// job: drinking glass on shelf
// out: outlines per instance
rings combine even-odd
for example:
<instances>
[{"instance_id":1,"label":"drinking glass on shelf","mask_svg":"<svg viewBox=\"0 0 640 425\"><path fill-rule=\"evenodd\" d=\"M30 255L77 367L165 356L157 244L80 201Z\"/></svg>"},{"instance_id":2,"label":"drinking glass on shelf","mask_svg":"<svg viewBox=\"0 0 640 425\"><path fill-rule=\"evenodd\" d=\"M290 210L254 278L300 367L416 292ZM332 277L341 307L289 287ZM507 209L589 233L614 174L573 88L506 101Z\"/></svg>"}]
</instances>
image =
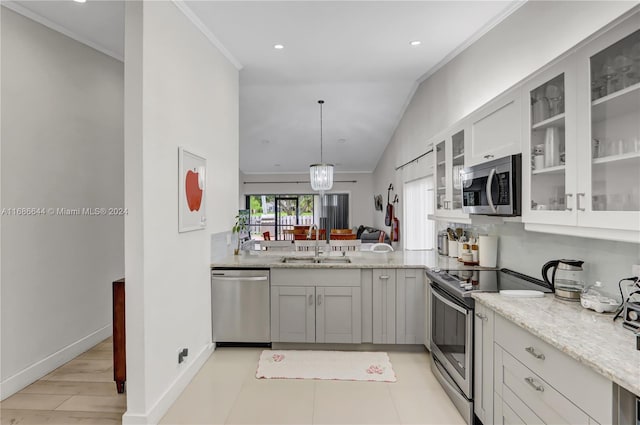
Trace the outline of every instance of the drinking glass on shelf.
<instances>
[{"instance_id":1,"label":"drinking glass on shelf","mask_svg":"<svg viewBox=\"0 0 640 425\"><path fill-rule=\"evenodd\" d=\"M549 102L550 115L553 116L560 114L564 110L563 106L562 97L562 91L556 85L550 84L547 85L545 94Z\"/></svg>"},{"instance_id":2,"label":"drinking glass on shelf","mask_svg":"<svg viewBox=\"0 0 640 425\"><path fill-rule=\"evenodd\" d=\"M613 65L617 73L616 81L618 82L617 90L623 89L632 85L631 80L629 73L632 69L633 61L627 56L623 55L619 55L613 60Z\"/></svg>"},{"instance_id":3,"label":"drinking glass on shelf","mask_svg":"<svg viewBox=\"0 0 640 425\"><path fill-rule=\"evenodd\" d=\"M616 86L617 82L616 78L618 74L616 72L611 59L607 59L604 64L601 73L602 77L604 81L604 96L612 94L616 91Z\"/></svg>"}]
</instances>

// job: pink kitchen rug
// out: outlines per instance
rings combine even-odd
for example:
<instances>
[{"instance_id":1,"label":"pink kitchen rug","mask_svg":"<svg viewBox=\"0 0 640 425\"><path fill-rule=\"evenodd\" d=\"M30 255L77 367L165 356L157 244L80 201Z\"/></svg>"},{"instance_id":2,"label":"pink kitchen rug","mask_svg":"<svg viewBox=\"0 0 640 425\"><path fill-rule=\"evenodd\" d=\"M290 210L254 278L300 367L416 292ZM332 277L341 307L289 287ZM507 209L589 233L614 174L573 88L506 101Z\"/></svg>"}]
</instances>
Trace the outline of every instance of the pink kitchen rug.
<instances>
[{"instance_id":1,"label":"pink kitchen rug","mask_svg":"<svg viewBox=\"0 0 640 425\"><path fill-rule=\"evenodd\" d=\"M365 381L396 382L396 376L386 352L331 351L295 350L264 350L261 354L256 374L256 378L267 379L307 379Z\"/></svg>"}]
</instances>

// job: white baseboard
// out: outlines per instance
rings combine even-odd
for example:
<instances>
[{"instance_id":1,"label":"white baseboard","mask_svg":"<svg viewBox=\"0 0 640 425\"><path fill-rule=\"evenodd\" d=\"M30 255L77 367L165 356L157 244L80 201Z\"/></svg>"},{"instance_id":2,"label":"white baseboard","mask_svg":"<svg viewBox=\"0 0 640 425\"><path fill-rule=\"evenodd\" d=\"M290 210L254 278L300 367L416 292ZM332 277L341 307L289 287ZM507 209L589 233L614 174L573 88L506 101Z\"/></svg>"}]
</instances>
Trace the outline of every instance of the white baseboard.
<instances>
[{"instance_id":1,"label":"white baseboard","mask_svg":"<svg viewBox=\"0 0 640 425\"><path fill-rule=\"evenodd\" d=\"M184 390L214 351L215 345L211 343L204 346L198 355L190 362L187 360L186 368L179 374L170 386L160 397L154 405L144 414L125 412L122 419L122 425L146 425L157 424L162 418Z\"/></svg>"},{"instance_id":2,"label":"white baseboard","mask_svg":"<svg viewBox=\"0 0 640 425\"><path fill-rule=\"evenodd\" d=\"M0 383L0 399L3 400L17 392L88 350L108 337L112 335L112 324L108 325L73 343L63 348L58 351L18 372Z\"/></svg>"}]
</instances>

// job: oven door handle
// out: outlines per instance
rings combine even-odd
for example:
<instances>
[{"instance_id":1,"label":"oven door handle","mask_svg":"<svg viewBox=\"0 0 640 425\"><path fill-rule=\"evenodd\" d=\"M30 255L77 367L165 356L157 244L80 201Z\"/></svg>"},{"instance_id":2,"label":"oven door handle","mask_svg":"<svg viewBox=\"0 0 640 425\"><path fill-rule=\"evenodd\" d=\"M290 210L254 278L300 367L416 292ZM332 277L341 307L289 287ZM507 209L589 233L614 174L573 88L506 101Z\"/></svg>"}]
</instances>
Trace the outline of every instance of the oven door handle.
<instances>
[{"instance_id":1,"label":"oven door handle","mask_svg":"<svg viewBox=\"0 0 640 425\"><path fill-rule=\"evenodd\" d=\"M448 306L467 316L470 312L468 310L452 302L440 295L437 291L438 290L434 290L433 292L432 290L432 295L439 299L442 302Z\"/></svg>"},{"instance_id":2,"label":"oven door handle","mask_svg":"<svg viewBox=\"0 0 640 425\"><path fill-rule=\"evenodd\" d=\"M496 169L492 168L489 174L489 176L487 180L486 189L486 194L488 203L494 214L498 212L497 211L492 198L492 193L491 189L493 181L493 179L496 173Z\"/></svg>"}]
</instances>

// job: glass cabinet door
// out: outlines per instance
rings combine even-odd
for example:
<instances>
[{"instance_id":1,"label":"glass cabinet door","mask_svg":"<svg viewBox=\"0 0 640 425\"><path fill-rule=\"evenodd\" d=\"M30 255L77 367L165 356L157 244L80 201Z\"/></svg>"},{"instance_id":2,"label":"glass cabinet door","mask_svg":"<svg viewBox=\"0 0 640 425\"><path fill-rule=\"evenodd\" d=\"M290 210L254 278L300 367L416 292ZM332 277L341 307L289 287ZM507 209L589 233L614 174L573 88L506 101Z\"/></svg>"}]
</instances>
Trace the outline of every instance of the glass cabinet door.
<instances>
[{"instance_id":1,"label":"glass cabinet door","mask_svg":"<svg viewBox=\"0 0 640 425\"><path fill-rule=\"evenodd\" d=\"M591 119L591 211L628 212L640 212L640 29L590 57Z\"/></svg>"},{"instance_id":2,"label":"glass cabinet door","mask_svg":"<svg viewBox=\"0 0 640 425\"><path fill-rule=\"evenodd\" d=\"M436 164L435 168L436 186L436 206L437 210L444 210L448 206L447 191L446 161L446 144L444 140L435 145L435 152Z\"/></svg>"},{"instance_id":3,"label":"glass cabinet door","mask_svg":"<svg viewBox=\"0 0 640 425\"><path fill-rule=\"evenodd\" d=\"M452 210L462 210L462 192L461 173L464 167L464 159L465 155L464 146L464 136L465 138L464 129L452 135L452 163L451 161L452 173Z\"/></svg>"},{"instance_id":4,"label":"glass cabinet door","mask_svg":"<svg viewBox=\"0 0 640 425\"><path fill-rule=\"evenodd\" d=\"M530 91L530 146L531 176L530 180L531 196L531 210L538 211L561 211L566 209L566 147L565 130L566 126L565 113L565 74L561 73Z\"/></svg>"}]
</instances>

